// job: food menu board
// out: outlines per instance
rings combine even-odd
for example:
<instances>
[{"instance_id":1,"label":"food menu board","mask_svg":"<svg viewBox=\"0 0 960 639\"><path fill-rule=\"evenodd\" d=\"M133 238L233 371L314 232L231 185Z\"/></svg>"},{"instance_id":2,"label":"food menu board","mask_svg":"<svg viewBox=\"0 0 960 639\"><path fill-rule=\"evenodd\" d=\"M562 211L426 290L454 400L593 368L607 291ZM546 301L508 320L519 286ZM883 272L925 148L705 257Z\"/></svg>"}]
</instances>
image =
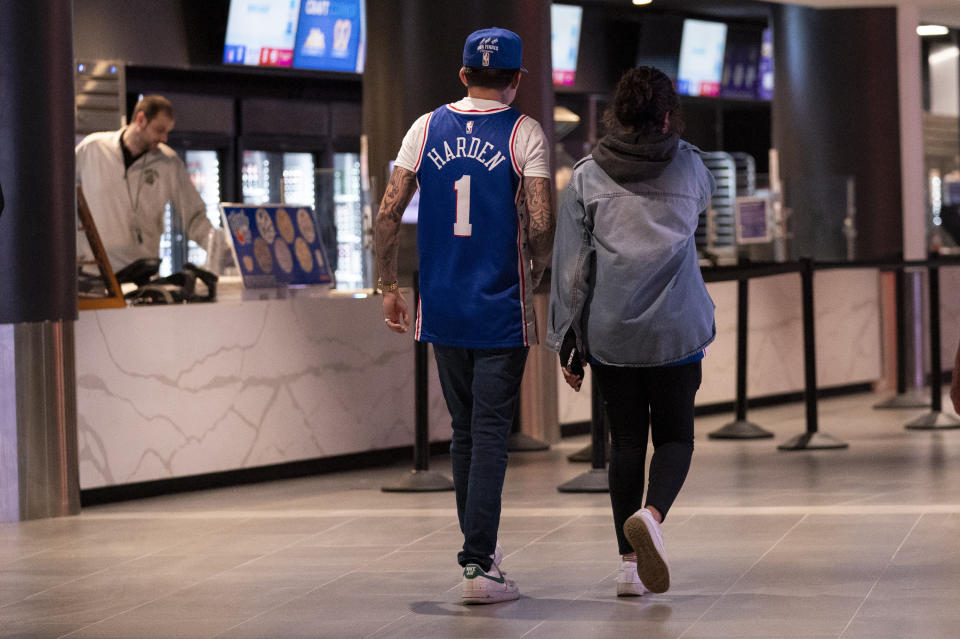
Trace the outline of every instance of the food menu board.
<instances>
[{"instance_id":1,"label":"food menu board","mask_svg":"<svg viewBox=\"0 0 960 639\"><path fill-rule=\"evenodd\" d=\"M253 205L224 203L220 206L225 228L229 229L232 247L246 288L264 288L293 285L330 284L332 280L311 207L271 204Z\"/></svg>"},{"instance_id":2,"label":"food menu board","mask_svg":"<svg viewBox=\"0 0 960 639\"><path fill-rule=\"evenodd\" d=\"M572 86L575 82L582 15L583 10L581 6L557 4L551 4L551 55L553 71L553 84L564 86Z\"/></svg>"},{"instance_id":3,"label":"food menu board","mask_svg":"<svg viewBox=\"0 0 960 639\"><path fill-rule=\"evenodd\" d=\"M727 27L724 23L685 19L683 26L677 86L677 92L684 95L699 96L718 96L720 92Z\"/></svg>"},{"instance_id":4,"label":"food menu board","mask_svg":"<svg viewBox=\"0 0 960 639\"><path fill-rule=\"evenodd\" d=\"M295 68L362 73L364 66L364 45L365 29L363 0L302 0L293 63Z\"/></svg>"},{"instance_id":5,"label":"food menu board","mask_svg":"<svg viewBox=\"0 0 960 639\"><path fill-rule=\"evenodd\" d=\"M223 63L230 64L307 69L355 73L362 73L364 65L366 30L364 0L231 0L224 46Z\"/></svg>"},{"instance_id":6,"label":"food menu board","mask_svg":"<svg viewBox=\"0 0 960 639\"><path fill-rule=\"evenodd\" d=\"M300 0L232 0L229 11L223 62L229 64L278 67L288 67L292 66Z\"/></svg>"}]
</instances>

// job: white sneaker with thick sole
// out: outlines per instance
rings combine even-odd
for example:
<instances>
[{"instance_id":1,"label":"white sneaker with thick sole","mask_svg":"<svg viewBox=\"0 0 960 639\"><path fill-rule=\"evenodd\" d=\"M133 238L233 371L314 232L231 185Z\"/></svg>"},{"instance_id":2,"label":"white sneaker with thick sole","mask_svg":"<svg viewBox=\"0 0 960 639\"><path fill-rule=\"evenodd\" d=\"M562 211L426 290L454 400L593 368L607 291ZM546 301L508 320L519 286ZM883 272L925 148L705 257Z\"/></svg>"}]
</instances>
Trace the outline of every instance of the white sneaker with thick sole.
<instances>
[{"instance_id":1,"label":"white sneaker with thick sole","mask_svg":"<svg viewBox=\"0 0 960 639\"><path fill-rule=\"evenodd\" d=\"M637 573L637 564L632 561L624 561L621 556L618 569L616 581L618 597L628 597L641 596L649 592L640 580Z\"/></svg>"},{"instance_id":2,"label":"white sneaker with thick sole","mask_svg":"<svg viewBox=\"0 0 960 639\"><path fill-rule=\"evenodd\" d=\"M469 564L464 568L461 598L463 604L487 604L513 600L519 597L518 587L514 581L506 578L504 573L500 569L498 564L493 563L489 571L484 571L478 564Z\"/></svg>"},{"instance_id":3,"label":"white sneaker with thick sole","mask_svg":"<svg viewBox=\"0 0 960 639\"><path fill-rule=\"evenodd\" d=\"M670 588L670 573L668 561L664 549L661 528L659 524L648 509L642 508L628 518L623 527L623 531L627 539L637 554L637 574L643 585L653 593L664 593Z\"/></svg>"},{"instance_id":4,"label":"white sneaker with thick sole","mask_svg":"<svg viewBox=\"0 0 960 639\"><path fill-rule=\"evenodd\" d=\"M495 548L495 553L491 557L495 565L500 566L502 562L504 553L501 543L497 540Z\"/></svg>"}]
</instances>

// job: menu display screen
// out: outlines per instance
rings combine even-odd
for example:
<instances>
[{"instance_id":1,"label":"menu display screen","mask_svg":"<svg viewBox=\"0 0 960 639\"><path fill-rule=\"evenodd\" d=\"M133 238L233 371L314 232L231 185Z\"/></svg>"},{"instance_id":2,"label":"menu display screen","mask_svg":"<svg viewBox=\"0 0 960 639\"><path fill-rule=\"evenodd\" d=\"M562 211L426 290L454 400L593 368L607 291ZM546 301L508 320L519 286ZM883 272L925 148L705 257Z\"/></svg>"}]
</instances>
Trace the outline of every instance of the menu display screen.
<instances>
[{"instance_id":1,"label":"menu display screen","mask_svg":"<svg viewBox=\"0 0 960 639\"><path fill-rule=\"evenodd\" d=\"M363 0L346 1L316 0L302 0L297 33L293 67L299 68L362 73L363 69L363 32L364 28Z\"/></svg>"},{"instance_id":2,"label":"menu display screen","mask_svg":"<svg viewBox=\"0 0 960 639\"><path fill-rule=\"evenodd\" d=\"M684 20L679 65L677 89L680 94L695 96L716 96L720 94L727 29L727 25L723 23L689 19Z\"/></svg>"},{"instance_id":3,"label":"menu display screen","mask_svg":"<svg viewBox=\"0 0 960 639\"><path fill-rule=\"evenodd\" d=\"M551 53L553 72L553 85L572 86L575 81L583 7L579 6L558 4L551 4Z\"/></svg>"},{"instance_id":4,"label":"menu display screen","mask_svg":"<svg viewBox=\"0 0 960 639\"><path fill-rule=\"evenodd\" d=\"M300 0L232 0L229 12L223 62L229 64L239 64L257 66L292 67L297 23Z\"/></svg>"},{"instance_id":5,"label":"menu display screen","mask_svg":"<svg viewBox=\"0 0 960 639\"><path fill-rule=\"evenodd\" d=\"M365 25L364 0L231 0L223 59L223 63L359 73L363 72L365 49Z\"/></svg>"}]
</instances>

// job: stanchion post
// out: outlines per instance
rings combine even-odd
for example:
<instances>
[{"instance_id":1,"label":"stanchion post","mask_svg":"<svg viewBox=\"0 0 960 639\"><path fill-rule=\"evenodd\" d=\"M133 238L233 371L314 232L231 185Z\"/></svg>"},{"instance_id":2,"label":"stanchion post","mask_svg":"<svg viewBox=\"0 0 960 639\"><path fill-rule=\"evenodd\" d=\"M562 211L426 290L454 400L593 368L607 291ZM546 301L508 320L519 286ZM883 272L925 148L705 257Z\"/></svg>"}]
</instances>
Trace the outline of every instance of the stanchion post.
<instances>
[{"instance_id":1,"label":"stanchion post","mask_svg":"<svg viewBox=\"0 0 960 639\"><path fill-rule=\"evenodd\" d=\"M592 444L589 444L577 451L568 455L568 461L577 463L581 462L586 463L591 463L593 459L593 448ZM604 444L605 452L609 458L609 443L608 441ZM594 384L591 381L591 399L592 401ZM595 404L591 401L591 408L593 412ZM591 415L591 424L594 423L592 419L593 415Z\"/></svg>"},{"instance_id":2,"label":"stanchion post","mask_svg":"<svg viewBox=\"0 0 960 639\"><path fill-rule=\"evenodd\" d=\"M815 316L814 310L813 263L810 258L801 258L801 277L804 363L805 383L804 394L806 410L806 432L791 439L777 448L781 450L832 449L845 448L849 445L827 434L818 432L818 419L816 365Z\"/></svg>"},{"instance_id":3,"label":"stanchion post","mask_svg":"<svg viewBox=\"0 0 960 639\"><path fill-rule=\"evenodd\" d=\"M511 431L508 437L507 448L508 452L526 452L543 451L549 449L549 444L528 435L522 432L520 415L521 411L520 399L518 397L517 406Z\"/></svg>"},{"instance_id":4,"label":"stanchion post","mask_svg":"<svg viewBox=\"0 0 960 639\"><path fill-rule=\"evenodd\" d=\"M940 412L942 408L942 391L940 377L942 373L940 327L939 317L940 309L939 284L939 268L935 265L931 265L928 270L929 309L931 367L931 407L934 412Z\"/></svg>"},{"instance_id":5,"label":"stanchion post","mask_svg":"<svg viewBox=\"0 0 960 639\"><path fill-rule=\"evenodd\" d=\"M708 434L710 439L757 439L774 437L772 433L747 420L747 382L748 360L748 322L749 306L748 302L749 278L745 273L737 279L737 350L736 361L737 373L735 407L736 415L734 421L725 425L719 429Z\"/></svg>"},{"instance_id":6,"label":"stanchion post","mask_svg":"<svg viewBox=\"0 0 960 639\"><path fill-rule=\"evenodd\" d=\"M960 420L948 414L942 413L942 397L941 378L942 372L940 328L939 268L935 263L930 263L928 267L929 311L929 329L931 372L931 412L906 424L906 429L929 430L939 430L960 428Z\"/></svg>"},{"instance_id":7,"label":"stanchion post","mask_svg":"<svg viewBox=\"0 0 960 639\"><path fill-rule=\"evenodd\" d=\"M414 340L415 419L413 452L414 456L414 469L403 475L397 482L382 487L383 492L433 492L454 490L453 481L441 473L429 470L428 347L426 343ZM419 292L418 273L415 270L413 278L414 286L413 305L418 308Z\"/></svg>"},{"instance_id":8,"label":"stanchion post","mask_svg":"<svg viewBox=\"0 0 960 639\"><path fill-rule=\"evenodd\" d=\"M905 270L901 267L896 270L895 285L896 323L897 328L896 333L896 391L898 395L906 394L906 335L905 331L906 321Z\"/></svg>"},{"instance_id":9,"label":"stanchion post","mask_svg":"<svg viewBox=\"0 0 960 639\"><path fill-rule=\"evenodd\" d=\"M609 485L606 467L606 450L607 432L605 414L596 374L592 375L591 396L591 458L592 466L590 470L559 486L557 491L564 492L609 492Z\"/></svg>"},{"instance_id":10,"label":"stanchion post","mask_svg":"<svg viewBox=\"0 0 960 639\"><path fill-rule=\"evenodd\" d=\"M428 348L427 343L415 340L414 344L415 354L415 432L414 455L415 459L414 466L415 471L429 471L429 425L427 359Z\"/></svg>"},{"instance_id":11,"label":"stanchion post","mask_svg":"<svg viewBox=\"0 0 960 639\"><path fill-rule=\"evenodd\" d=\"M890 409L923 408L930 405L929 400L922 389L917 389L911 392L907 392L907 380L906 365L907 359L906 334L906 328L908 324L906 298L906 275L903 265L897 267L895 275L896 359L896 395L875 405L874 409Z\"/></svg>"}]
</instances>

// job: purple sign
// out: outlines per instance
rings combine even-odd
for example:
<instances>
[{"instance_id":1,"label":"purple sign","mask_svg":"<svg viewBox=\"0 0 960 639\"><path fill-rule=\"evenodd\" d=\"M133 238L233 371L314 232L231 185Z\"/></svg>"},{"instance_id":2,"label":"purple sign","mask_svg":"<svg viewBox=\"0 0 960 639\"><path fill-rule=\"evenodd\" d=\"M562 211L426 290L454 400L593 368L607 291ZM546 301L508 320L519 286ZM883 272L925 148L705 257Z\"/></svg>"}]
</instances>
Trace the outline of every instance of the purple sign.
<instances>
[{"instance_id":1,"label":"purple sign","mask_svg":"<svg viewBox=\"0 0 960 639\"><path fill-rule=\"evenodd\" d=\"M766 200L759 198L738 198L736 203L737 225L737 243L750 243L767 242L771 239L768 225L767 208Z\"/></svg>"}]
</instances>

